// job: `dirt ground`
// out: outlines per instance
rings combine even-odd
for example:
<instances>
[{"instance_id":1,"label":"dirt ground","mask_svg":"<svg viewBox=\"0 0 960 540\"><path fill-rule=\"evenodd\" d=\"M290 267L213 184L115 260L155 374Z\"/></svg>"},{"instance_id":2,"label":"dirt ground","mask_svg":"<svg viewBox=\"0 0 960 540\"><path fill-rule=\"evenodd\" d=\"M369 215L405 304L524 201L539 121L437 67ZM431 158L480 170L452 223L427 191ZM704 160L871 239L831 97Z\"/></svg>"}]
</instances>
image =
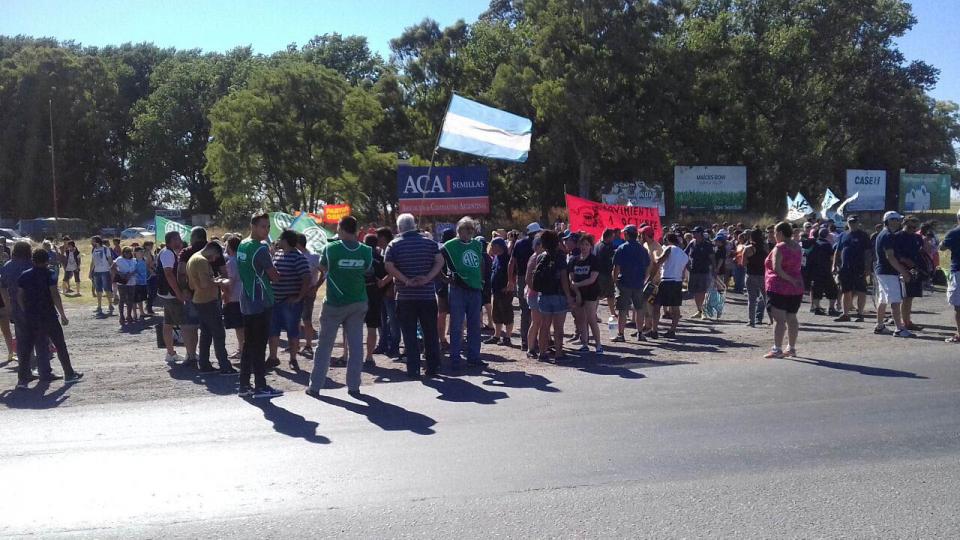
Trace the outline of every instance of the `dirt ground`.
<instances>
[{"instance_id":1,"label":"dirt ground","mask_svg":"<svg viewBox=\"0 0 960 540\"><path fill-rule=\"evenodd\" d=\"M0 403L9 408L43 408L164 399L187 399L205 395L230 396L236 393L237 377L203 376L188 366L168 366L164 361L164 351L157 348L154 326L160 318L121 331L117 317L98 318L93 312L95 305L87 288L80 297L65 299L70 323L64 330L74 366L86 374L80 383L70 386L58 381L48 385L32 386L28 391L15 391L16 363L0 362ZM484 344L481 358L490 364L486 370L464 370L462 374L486 376L492 380L536 387L549 379L544 376L553 370L576 369L592 374L643 379L646 369L673 366L689 366L709 362L760 362L772 341L771 326L747 327L745 297L728 292L725 312L720 321L697 321L689 319L693 312L692 301L686 301L677 340L658 339L640 343L634 338L623 344L610 343L606 306L599 308L605 322L600 324L606 354L569 352L574 346L568 343L568 361L560 365L547 364L527 359L516 336L512 348ZM838 324L829 317L811 315L805 303L801 310L800 354L819 362L829 362L830 351L860 349L866 357L872 347L903 347L908 353L922 353L923 347L957 347L942 340L952 334L953 320L941 288L916 302L914 322L926 327L917 340L904 340L872 334L873 322ZM284 365L267 375L271 385L288 392L301 392L306 385L313 362L301 356L299 372L288 369L285 355L280 355ZM403 364L384 356L376 356L377 367L364 371L363 385L408 382ZM336 385L344 384L345 368L331 368L330 377ZM232 332L228 330L227 349L232 352L238 347ZM572 317L568 317L567 334L573 331ZM873 314L873 303L868 299L868 312ZM53 359L54 371L60 373L59 364ZM849 365L855 371L866 366ZM333 354L342 353L339 343ZM319 317L319 302L314 316Z\"/></svg>"}]
</instances>

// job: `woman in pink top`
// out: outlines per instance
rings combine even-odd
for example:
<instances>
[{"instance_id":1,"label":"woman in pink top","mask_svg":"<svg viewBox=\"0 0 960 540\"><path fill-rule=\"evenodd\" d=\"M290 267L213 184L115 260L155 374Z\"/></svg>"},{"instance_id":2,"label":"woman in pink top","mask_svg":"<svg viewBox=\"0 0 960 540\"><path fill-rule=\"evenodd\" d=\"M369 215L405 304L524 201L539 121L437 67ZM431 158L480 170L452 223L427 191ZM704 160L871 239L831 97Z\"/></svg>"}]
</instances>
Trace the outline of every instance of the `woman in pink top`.
<instances>
[{"instance_id":1,"label":"woman in pink top","mask_svg":"<svg viewBox=\"0 0 960 540\"><path fill-rule=\"evenodd\" d=\"M774 228L777 243L765 260L765 285L774 325L774 346L764 358L782 358L786 356L796 356L796 344L799 328L797 315L803 299L804 289L801 270L802 258L802 248L793 238L793 228L789 222L781 222ZM782 348L785 333L789 344L785 351Z\"/></svg>"}]
</instances>

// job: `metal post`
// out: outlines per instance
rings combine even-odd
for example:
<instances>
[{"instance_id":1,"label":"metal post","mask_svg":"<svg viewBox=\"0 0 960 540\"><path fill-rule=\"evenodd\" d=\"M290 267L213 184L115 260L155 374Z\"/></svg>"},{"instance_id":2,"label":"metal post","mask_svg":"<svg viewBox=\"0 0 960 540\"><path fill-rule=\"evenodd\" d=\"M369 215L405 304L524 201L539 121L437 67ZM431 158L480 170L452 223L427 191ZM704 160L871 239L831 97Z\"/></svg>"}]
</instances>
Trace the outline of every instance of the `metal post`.
<instances>
[{"instance_id":1,"label":"metal post","mask_svg":"<svg viewBox=\"0 0 960 540\"><path fill-rule=\"evenodd\" d=\"M58 230L58 225L59 217L58 206L57 185L55 171L55 160L54 137L52 111L52 97L48 101L49 122L50 142L51 176L52 182L53 205L54 221L54 242L59 235Z\"/></svg>"}]
</instances>

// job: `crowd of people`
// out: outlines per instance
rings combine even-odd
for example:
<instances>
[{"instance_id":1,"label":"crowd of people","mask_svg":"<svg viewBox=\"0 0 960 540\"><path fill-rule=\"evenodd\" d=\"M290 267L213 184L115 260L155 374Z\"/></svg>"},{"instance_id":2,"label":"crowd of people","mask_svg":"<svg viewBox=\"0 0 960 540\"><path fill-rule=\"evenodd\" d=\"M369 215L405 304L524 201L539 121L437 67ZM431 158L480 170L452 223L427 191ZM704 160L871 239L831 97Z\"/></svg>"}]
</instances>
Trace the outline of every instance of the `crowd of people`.
<instances>
[{"instance_id":1,"label":"crowd of people","mask_svg":"<svg viewBox=\"0 0 960 540\"><path fill-rule=\"evenodd\" d=\"M958 330L946 341L960 344L960 223L939 240L931 225L888 211L870 236L857 216L848 216L843 231L833 221L810 218L800 225L783 222L765 227L726 223L703 227L669 226L660 240L649 225L604 230L600 238L556 224L551 230L533 222L522 232L495 230L489 240L480 235L475 220L465 216L436 240L409 214L399 215L395 226L362 231L353 216L339 221L336 237L318 254L308 252L306 236L287 229L271 244L269 215L252 216L249 234L209 239L204 228L194 227L186 245L178 232L167 232L157 251L152 241L126 247L93 237L88 272L100 316L118 310L121 327L144 320L158 304L164 311L159 333L168 364L193 365L201 374L239 376L238 392L241 397L268 398L282 394L267 383L267 371L281 365L281 339L285 334L289 369L299 371L299 356L314 357L306 393L316 397L323 388L330 366L345 367L348 392L359 393L362 369L375 366L375 353L403 359L410 379L439 375L444 354L454 374L465 366L482 366L481 346L514 347L514 337L528 357L545 362L566 362L569 343L585 354L604 355L604 343L678 339L682 303L691 299L701 320L717 314L715 302L725 291L746 296L748 326L772 324L773 344L765 358L797 356L798 313L808 293L811 312L841 322L865 322L867 293L872 285L877 309L874 332L908 339L923 329L913 322L913 301L942 276ZM65 237L57 250L51 240L32 250L30 243L0 244L0 324L11 361L19 361L17 388L26 388L33 379L79 381L83 374L72 368L62 326L68 324L58 286L61 270L64 293L79 292L82 257L75 242ZM950 273L939 276L939 253L951 251ZM226 330L234 330L239 347L232 355L226 348ZM326 292L315 328L315 298L324 283ZM334 344L342 328L344 356L333 358ZM564 331L567 315L573 316L575 330L569 342ZM59 355L63 377L51 370L52 351ZM609 338L601 332L601 303L605 303ZM177 337L183 340L185 357L177 353ZM212 345L217 366L209 359Z\"/></svg>"}]
</instances>

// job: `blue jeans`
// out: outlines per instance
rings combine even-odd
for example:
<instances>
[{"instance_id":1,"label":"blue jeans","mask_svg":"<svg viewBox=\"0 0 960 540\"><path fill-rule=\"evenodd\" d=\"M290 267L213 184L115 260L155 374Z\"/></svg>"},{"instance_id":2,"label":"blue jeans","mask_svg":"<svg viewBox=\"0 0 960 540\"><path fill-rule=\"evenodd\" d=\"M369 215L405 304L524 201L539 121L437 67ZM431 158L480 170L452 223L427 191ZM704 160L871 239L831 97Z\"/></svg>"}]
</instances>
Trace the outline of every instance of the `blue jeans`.
<instances>
[{"instance_id":1,"label":"blue jeans","mask_svg":"<svg viewBox=\"0 0 960 540\"><path fill-rule=\"evenodd\" d=\"M467 348L466 355L468 363L479 362L480 356L481 338L480 340L482 299L481 290L471 290L456 286L451 286L449 294L450 320L449 334L450 338L450 359L453 364L457 365L461 361L462 331L464 319L466 319L467 327Z\"/></svg>"},{"instance_id":2,"label":"blue jeans","mask_svg":"<svg viewBox=\"0 0 960 540\"><path fill-rule=\"evenodd\" d=\"M398 351L402 332L400 323L397 316L398 304L394 298L384 298L381 314L381 338L378 347L382 349L387 353L392 353Z\"/></svg>"},{"instance_id":3,"label":"blue jeans","mask_svg":"<svg viewBox=\"0 0 960 540\"><path fill-rule=\"evenodd\" d=\"M746 274L744 268L739 266L735 266L733 274L734 284L734 291L737 293L743 293L745 285L745 278Z\"/></svg>"}]
</instances>

